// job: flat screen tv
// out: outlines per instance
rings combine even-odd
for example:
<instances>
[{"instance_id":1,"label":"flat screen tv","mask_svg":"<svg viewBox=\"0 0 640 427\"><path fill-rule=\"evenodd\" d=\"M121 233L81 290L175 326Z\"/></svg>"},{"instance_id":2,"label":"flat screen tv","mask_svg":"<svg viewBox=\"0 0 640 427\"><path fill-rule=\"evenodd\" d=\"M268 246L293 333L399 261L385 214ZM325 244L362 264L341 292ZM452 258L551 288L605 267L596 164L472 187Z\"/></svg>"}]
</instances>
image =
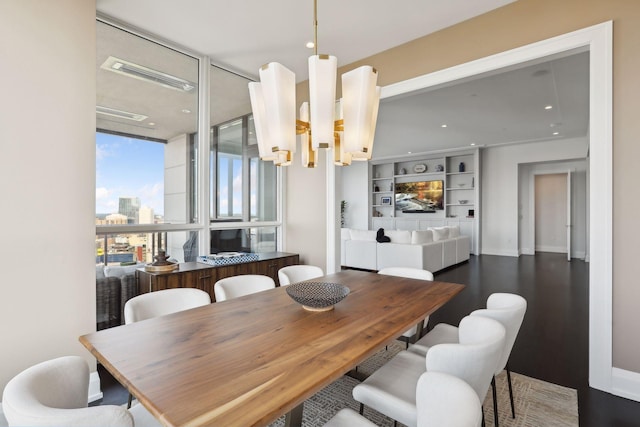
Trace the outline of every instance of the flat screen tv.
<instances>
[{"instance_id":1,"label":"flat screen tv","mask_svg":"<svg viewBox=\"0 0 640 427\"><path fill-rule=\"evenodd\" d=\"M433 180L431 181L421 181L395 184L395 209L404 212L431 212L444 209L444 180Z\"/></svg>"}]
</instances>

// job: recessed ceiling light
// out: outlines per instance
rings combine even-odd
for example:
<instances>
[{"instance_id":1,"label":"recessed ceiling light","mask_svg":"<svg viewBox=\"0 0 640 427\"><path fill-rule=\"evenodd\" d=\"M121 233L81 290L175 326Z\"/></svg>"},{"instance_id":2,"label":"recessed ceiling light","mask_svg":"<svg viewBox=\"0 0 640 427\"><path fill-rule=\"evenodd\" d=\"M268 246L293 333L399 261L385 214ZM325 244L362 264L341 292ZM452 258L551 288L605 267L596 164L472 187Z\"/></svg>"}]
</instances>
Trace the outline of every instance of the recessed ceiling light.
<instances>
[{"instance_id":1,"label":"recessed ceiling light","mask_svg":"<svg viewBox=\"0 0 640 427\"><path fill-rule=\"evenodd\" d=\"M412 154L412 152L410 151L406 152L409 154Z\"/></svg>"},{"instance_id":2,"label":"recessed ceiling light","mask_svg":"<svg viewBox=\"0 0 640 427\"><path fill-rule=\"evenodd\" d=\"M136 113L129 112L112 108L101 106L96 106L96 113L109 116L141 122L148 118L148 116Z\"/></svg>"},{"instance_id":3,"label":"recessed ceiling light","mask_svg":"<svg viewBox=\"0 0 640 427\"><path fill-rule=\"evenodd\" d=\"M181 111L186 114L192 113L191 112L191 110L187 109L182 109Z\"/></svg>"},{"instance_id":4,"label":"recessed ceiling light","mask_svg":"<svg viewBox=\"0 0 640 427\"><path fill-rule=\"evenodd\" d=\"M155 122L149 122L148 125L153 126L155 125Z\"/></svg>"},{"instance_id":5,"label":"recessed ceiling light","mask_svg":"<svg viewBox=\"0 0 640 427\"><path fill-rule=\"evenodd\" d=\"M559 135L559 132L553 132L553 135Z\"/></svg>"},{"instance_id":6,"label":"recessed ceiling light","mask_svg":"<svg viewBox=\"0 0 640 427\"><path fill-rule=\"evenodd\" d=\"M471 146L475 146L477 144L475 143L470 143Z\"/></svg>"},{"instance_id":7,"label":"recessed ceiling light","mask_svg":"<svg viewBox=\"0 0 640 427\"><path fill-rule=\"evenodd\" d=\"M544 107L546 111L547 110L551 110L553 107L552 105L548 105Z\"/></svg>"},{"instance_id":8,"label":"recessed ceiling light","mask_svg":"<svg viewBox=\"0 0 640 427\"><path fill-rule=\"evenodd\" d=\"M443 128L447 128L447 125L446 124L442 124L441 127Z\"/></svg>"},{"instance_id":9,"label":"recessed ceiling light","mask_svg":"<svg viewBox=\"0 0 640 427\"><path fill-rule=\"evenodd\" d=\"M314 42L310 41L306 43L306 47L310 49L314 48L315 46Z\"/></svg>"},{"instance_id":10,"label":"recessed ceiling light","mask_svg":"<svg viewBox=\"0 0 640 427\"><path fill-rule=\"evenodd\" d=\"M101 66L102 69L115 72L126 76L153 83L169 88L186 92L191 92L197 87L196 83L153 69L134 63L110 56Z\"/></svg>"}]
</instances>

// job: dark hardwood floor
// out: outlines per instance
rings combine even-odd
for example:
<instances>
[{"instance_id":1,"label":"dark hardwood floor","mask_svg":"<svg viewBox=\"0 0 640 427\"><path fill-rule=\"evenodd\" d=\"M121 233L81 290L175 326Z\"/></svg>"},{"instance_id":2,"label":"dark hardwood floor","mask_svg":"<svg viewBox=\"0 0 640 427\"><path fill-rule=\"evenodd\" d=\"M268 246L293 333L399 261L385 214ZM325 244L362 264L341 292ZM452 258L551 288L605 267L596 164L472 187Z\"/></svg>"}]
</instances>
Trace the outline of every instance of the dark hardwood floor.
<instances>
[{"instance_id":1,"label":"dark hardwood floor","mask_svg":"<svg viewBox=\"0 0 640 427\"><path fill-rule=\"evenodd\" d=\"M577 389L581 427L623 427L640 426L640 403L635 402L592 389L588 385L588 317L589 313L588 264L578 260L567 261L563 254L539 253L535 256L507 257L483 255L479 257L472 256L469 262L437 273L434 277L438 280L461 283L467 285L465 290L431 317L430 326L443 322L456 324L471 311L485 306L487 297L493 292L506 292L519 294L527 299L528 306L524 321L510 358L511 371L557 384ZM98 404L126 404L127 393L100 365L98 369L105 397Z\"/></svg>"},{"instance_id":2,"label":"dark hardwood floor","mask_svg":"<svg viewBox=\"0 0 640 427\"><path fill-rule=\"evenodd\" d=\"M457 324L460 319L475 309L484 307L488 296L495 292L517 293L527 299L527 311L519 334L510 358L510 366L512 371L577 390L580 422L581 427L623 427L640 426L640 403L617 397L588 387L588 330L589 308L588 263L575 259L568 263L564 254L539 253L534 256L508 257L484 255L471 258L468 263L437 273L435 279L466 284L468 288L430 317L430 326L442 322Z\"/></svg>"}]
</instances>

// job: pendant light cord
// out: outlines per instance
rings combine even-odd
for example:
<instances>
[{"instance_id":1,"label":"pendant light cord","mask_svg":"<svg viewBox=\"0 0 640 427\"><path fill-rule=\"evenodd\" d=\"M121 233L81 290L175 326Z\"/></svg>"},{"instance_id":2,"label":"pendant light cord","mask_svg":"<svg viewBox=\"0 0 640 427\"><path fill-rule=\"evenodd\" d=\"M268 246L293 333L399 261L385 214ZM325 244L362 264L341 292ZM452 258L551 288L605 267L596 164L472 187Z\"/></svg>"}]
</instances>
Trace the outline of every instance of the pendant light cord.
<instances>
[{"instance_id":1,"label":"pendant light cord","mask_svg":"<svg viewBox=\"0 0 640 427\"><path fill-rule=\"evenodd\" d=\"M317 0L314 0L314 24L313 22L314 28L314 55L318 55L317 42L317 28L318 24L317 17Z\"/></svg>"}]
</instances>

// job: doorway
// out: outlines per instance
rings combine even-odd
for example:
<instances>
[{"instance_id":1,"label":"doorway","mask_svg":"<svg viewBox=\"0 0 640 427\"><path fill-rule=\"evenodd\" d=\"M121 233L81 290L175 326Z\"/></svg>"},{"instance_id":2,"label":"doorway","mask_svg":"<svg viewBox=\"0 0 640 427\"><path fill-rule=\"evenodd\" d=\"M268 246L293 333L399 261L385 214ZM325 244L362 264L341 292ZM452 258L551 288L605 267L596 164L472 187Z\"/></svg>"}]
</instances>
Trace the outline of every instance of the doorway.
<instances>
[{"instance_id":1,"label":"doorway","mask_svg":"<svg viewBox=\"0 0 640 427\"><path fill-rule=\"evenodd\" d=\"M570 199L570 182L569 173L557 173L553 174L536 175L534 179L534 224L535 228L534 241L535 252L545 252L566 253L568 258L571 259L571 239L570 222L571 214Z\"/></svg>"}]
</instances>

